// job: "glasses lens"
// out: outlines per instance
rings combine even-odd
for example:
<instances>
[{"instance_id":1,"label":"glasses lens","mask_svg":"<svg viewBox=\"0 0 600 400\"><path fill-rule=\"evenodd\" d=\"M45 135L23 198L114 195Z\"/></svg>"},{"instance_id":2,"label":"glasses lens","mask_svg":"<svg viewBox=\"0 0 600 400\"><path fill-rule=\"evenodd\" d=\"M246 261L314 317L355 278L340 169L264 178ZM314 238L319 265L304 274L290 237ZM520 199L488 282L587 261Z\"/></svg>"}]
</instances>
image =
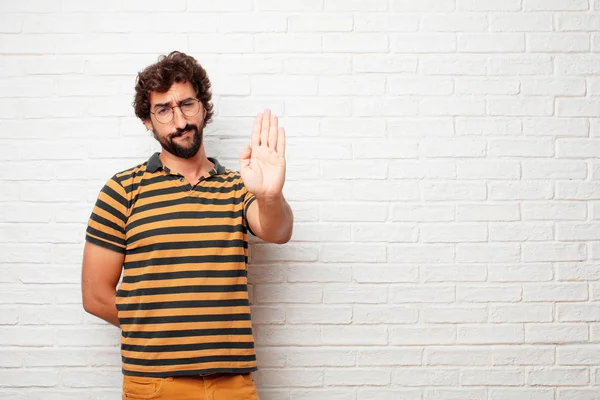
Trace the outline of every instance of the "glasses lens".
<instances>
[{"instance_id":1,"label":"glasses lens","mask_svg":"<svg viewBox=\"0 0 600 400\"><path fill-rule=\"evenodd\" d=\"M173 117L173 109L169 109L169 110L163 113L156 113L155 115L157 120L161 123L166 124L172 121Z\"/></svg>"},{"instance_id":2,"label":"glasses lens","mask_svg":"<svg viewBox=\"0 0 600 400\"><path fill-rule=\"evenodd\" d=\"M181 104L180 108L182 112L185 116L190 117L194 116L199 112L200 108L199 101L195 100L190 100Z\"/></svg>"}]
</instances>

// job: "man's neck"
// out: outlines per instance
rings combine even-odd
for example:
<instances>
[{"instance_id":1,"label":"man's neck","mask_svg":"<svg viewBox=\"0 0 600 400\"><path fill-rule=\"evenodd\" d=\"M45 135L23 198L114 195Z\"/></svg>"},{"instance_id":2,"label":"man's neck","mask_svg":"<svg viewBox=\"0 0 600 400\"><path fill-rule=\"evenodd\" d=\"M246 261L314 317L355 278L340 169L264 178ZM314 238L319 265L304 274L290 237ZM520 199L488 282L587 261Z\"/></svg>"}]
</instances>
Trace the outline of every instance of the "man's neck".
<instances>
[{"instance_id":1,"label":"man's neck","mask_svg":"<svg viewBox=\"0 0 600 400\"><path fill-rule=\"evenodd\" d=\"M183 175L191 182L198 180L202 176L213 168L214 164L206 157L204 146L201 147L196 155L188 159L177 157L163 150L160 154L159 157L163 165L174 171Z\"/></svg>"}]
</instances>

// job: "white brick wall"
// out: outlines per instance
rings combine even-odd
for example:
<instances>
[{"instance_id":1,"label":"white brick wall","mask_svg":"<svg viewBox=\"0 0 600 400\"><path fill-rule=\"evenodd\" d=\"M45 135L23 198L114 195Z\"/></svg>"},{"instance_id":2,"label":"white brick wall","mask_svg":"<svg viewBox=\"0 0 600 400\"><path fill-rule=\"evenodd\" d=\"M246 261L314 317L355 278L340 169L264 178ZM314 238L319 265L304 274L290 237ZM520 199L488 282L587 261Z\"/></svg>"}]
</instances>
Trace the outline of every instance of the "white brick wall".
<instances>
[{"instance_id":1,"label":"white brick wall","mask_svg":"<svg viewBox=\"0 0 600 400\"><path fill-rule=\"evenodd\" d=\"M208 153L237 170L237 155L249 138L252 116L266 106L277 112L288 131L289 171L285 191L296 215L293 241L283 246L254 243L251 247L251 292L260 370L256 375L263 400L600 400L600 48L600 0L200 0L150 1L0 0L0 231L0 399L119 399L119 331L82 311L79 292L80 266L85 224L100 185L115 172L145 159L158 147L133 114L131 105L135 74L162 54L177 49L193 54L206 67L214 84L215 120L205 133Z\"/></svg>"}]
</instances>

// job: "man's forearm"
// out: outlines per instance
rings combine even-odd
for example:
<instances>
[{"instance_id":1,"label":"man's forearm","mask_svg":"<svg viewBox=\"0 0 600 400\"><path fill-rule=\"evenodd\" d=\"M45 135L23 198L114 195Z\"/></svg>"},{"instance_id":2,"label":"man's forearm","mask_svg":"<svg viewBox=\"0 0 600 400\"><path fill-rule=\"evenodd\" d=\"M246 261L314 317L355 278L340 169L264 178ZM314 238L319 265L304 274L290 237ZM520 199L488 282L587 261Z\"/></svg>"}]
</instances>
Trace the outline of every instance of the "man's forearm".
<instances>
[{"instance_id":1,"label":"man's forearm","mask_svg":"<svg viewBox=\"0 0 600 400\"><path fill-rule=\"evenodd\" d=\"M84 307L85 311L117 327L121 327L118 318L118 312L115 304L116 296L116 292L107 296L98 296L88 302L84 302Z\"/></svg>"},{"instance_id":2,"label":"man's forearm","mask_svg":"<svg viewBox=\"0 0 600 400\"><path fill-rule=\"evenodd\" d=\"M291 237L293 229L293 212L282 194L279 198L257 198L256 201L258 209L259 223L261 227L261 232L263 232L262 239L268 242L283 244L289 241Z\"/></svg>"}]
</instances>

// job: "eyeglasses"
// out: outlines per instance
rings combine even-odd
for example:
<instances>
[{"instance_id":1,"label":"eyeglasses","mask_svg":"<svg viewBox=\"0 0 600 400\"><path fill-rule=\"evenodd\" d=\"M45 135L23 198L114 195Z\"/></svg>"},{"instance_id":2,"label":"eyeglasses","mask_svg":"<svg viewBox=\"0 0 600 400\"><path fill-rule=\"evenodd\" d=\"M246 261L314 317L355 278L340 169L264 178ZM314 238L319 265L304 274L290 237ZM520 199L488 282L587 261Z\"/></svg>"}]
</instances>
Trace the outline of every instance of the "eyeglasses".
<instances>
[{"instance_id":1,"label":"eyeglasses","mask_svg":"<svg viewBox=\"0 0 600 400\"><path fill-rule=\"evenodd\" d=\"M172 106L161 106L157 108L155 112L149 112L153 114L158 122L164 124L170 123L174 117L174 110L177 106L186 117L192 117L196 115L200 110L200 100L190 98L183 101L179 103L179 105L171 107Z\"/></svg>"}]
</instances>

